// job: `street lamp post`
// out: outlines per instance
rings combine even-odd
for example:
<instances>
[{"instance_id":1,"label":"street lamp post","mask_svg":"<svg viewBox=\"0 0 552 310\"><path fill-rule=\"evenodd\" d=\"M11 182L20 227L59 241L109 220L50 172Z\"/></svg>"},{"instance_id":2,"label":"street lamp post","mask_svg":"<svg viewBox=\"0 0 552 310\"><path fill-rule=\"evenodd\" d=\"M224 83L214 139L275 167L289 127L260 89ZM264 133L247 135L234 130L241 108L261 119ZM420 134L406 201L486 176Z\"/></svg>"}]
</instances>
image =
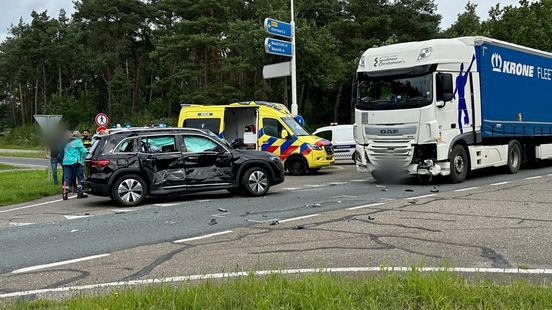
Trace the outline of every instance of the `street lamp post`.
<instances>
[{"instance_id":1,"label":"street lamp post","mask_svg":"<svg viewBox=\"0 0 552 310\"><path fill-rule=\"evenodd\" d=\"M296 38L295 23L294 4L294 0L291 0L290 7L291 5L291 22L290 22L292 30L292 49L291 68L292 100L291 111L294 116L298 114L297 91L296 63Z\"/></svg>"}]
</instances>

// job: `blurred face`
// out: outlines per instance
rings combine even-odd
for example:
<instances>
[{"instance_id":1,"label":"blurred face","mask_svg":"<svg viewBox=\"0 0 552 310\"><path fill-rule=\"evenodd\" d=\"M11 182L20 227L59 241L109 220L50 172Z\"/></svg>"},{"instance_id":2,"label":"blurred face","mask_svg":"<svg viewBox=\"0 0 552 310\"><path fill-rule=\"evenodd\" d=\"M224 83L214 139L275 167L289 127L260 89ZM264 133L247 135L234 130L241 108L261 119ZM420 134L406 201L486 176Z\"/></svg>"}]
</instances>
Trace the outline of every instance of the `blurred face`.
<instances>
[{"instance_id":1,"label":"blurred face","mask_svg":"<svg viewBox=\"0 0 552 310\"><path fill-rule=\"evenodd\" d=\"M65 131L64 136L65 139L71 139L73 136L72 132L68 130L69 131Z\"/></svg>"}]
</instances>

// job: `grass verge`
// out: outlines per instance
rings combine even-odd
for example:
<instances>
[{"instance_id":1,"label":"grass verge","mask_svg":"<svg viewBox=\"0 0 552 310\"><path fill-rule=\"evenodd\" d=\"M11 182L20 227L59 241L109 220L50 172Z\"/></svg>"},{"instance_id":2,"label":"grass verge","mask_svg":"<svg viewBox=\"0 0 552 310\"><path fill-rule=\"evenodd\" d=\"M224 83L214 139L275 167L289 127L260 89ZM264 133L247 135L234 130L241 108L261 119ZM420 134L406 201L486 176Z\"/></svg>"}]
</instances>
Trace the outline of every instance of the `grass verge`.
<instances>
[{"instance_id":1,"label":"grass verge","mask_svg":"<svg viewBox=\"0 0 552 310\"><path fill-rule=\"evenodd\" d=\"M5 170L17 169L16 168L16 167L4 164L0 164L0 171Z\"/></svg>"},{"instance_id":2,"label":"grass verge","mask_svg":"<svg viewBox=\"0 0 552 310\"><path fill-rule=\"evenodd\" d=\"M59 301L39 299L34 301L20 300L10 306L16 309L530 309L548 308L552 303L552 287L544 285L534 284L518 280L504 284L500 284L487 279L467 279L452 273L442 272L424 274L414 271L407 274L388 273L372 277L317 274L293 277L282 275L272 275L264 277L250 276L228 280L185 283L177 287L166 285L145 288L123 289L104 295L98 293L78 296Z\"/></svg>"},{"instance_id":3,"label":"grass verge","mask_svg":"<svg viewBox=\"0 0 552 310\"><path fill-rule=\"evenodd\" d=\"M20 203L48 196L59 194L62 192L59 185L48 184L48 174L47 170L31 170L27 171L15 171L3 172L0 176L0 207L13 204Z\"/></svg>"},{"instance_id":4,"label":"grass verge","mask_svg":"<svg viewBox=\"0 0 552 310\"><path fill-rule=\"evenodd\" d=\"M0 158L1 156L6 157L14 157L33 158L38 158L42 159L46 157L45 156L43 152L0 152Z\"/></svg>"}]
</instances>

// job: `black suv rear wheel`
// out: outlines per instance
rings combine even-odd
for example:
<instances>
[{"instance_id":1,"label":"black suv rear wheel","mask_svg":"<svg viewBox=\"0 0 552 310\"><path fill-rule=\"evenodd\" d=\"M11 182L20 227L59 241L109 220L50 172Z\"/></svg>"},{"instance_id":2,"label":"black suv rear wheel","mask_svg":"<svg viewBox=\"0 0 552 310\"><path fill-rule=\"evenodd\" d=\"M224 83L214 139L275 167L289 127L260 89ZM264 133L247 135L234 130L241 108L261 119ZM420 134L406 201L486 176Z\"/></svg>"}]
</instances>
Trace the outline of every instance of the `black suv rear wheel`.
<instances>
[{"instance_id":1,"label":"black suv rear wheel","mask_svg":"<svg viewBox=\"0 0 552 310\"><path fill-rule=\"evenodd\" d=\"M111 193L110 197L118 204L126 207L136 206L141 204L146 199L147 195L147 183L140 176L132 174L128 174L118 178L116 182L115 181L111 188Z\"/></svg>"},{"instance_id":2,"label":"black suv rear wheel","mask_svg":"<svg viewBox=\"0 0 552 310\"><path fill-rule=\"evenodd\" d=\"M242 177L241 184L246 193L252 196L261 196L265 195L268 191L270 187L270 181L269 176L265 169L261 167L252 167L247 170Z\"/></svg>"}]
</instances>

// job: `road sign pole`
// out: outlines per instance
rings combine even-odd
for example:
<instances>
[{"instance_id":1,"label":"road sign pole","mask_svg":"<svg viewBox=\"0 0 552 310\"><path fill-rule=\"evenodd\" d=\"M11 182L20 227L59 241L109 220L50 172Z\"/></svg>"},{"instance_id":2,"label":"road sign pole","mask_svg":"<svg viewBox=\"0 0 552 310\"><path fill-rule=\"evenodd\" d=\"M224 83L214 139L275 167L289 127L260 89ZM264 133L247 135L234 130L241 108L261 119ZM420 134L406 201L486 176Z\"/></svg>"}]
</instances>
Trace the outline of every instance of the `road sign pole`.
<instances>
[{"instance_id":1,"label":"road sign pole","mask_svg":"<svg viewBox=\"0 0 552 310\"><path fill-rule=\"evenodd\" d=\"M294 8L294 0L291 0L291 17L292 39L292 47L291 70L291 75L292 99L291 112L293 116L298 115L297 92L297 88L296 65L296 38Z\"/></svg>"}]
</instances>

